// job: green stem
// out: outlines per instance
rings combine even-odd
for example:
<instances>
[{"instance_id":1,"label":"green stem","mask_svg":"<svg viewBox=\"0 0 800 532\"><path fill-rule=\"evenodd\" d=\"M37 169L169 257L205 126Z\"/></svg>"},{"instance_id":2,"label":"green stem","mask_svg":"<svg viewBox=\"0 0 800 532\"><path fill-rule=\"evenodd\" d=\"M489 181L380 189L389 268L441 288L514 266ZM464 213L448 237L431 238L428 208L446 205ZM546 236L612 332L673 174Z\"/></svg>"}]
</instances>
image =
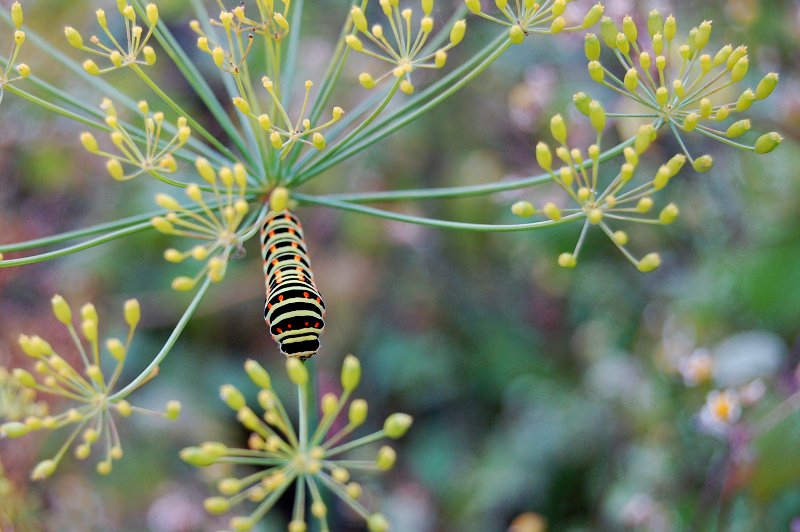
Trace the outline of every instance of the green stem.
<instances>
[{"instance_id":1,"label":"green stem","mask_svg":"<svg viewBox=\"0 0 800 532\"><path fill-rule=\"evenodd\" d=\"M450 73L406 105L364 131L360 138L351 139L351 146L343 148L338 155L313 165L299 174L296 180L297 184L303 183L331 167L365 149L416 119L448 98L481 73L512 45L505 32L486 47L485 51L475 56L469 61Z\"/></svg>"},{"instance_id":2,"label":"green stem","mask_svg":"<svg viewBox=\"0 0 800 532\"><path fill-rule=\"evenodd\" d=\"M207 291L211 282L207 276L203 283L198 290L189 305L160 351L147 367L132 381L125 387L111 396L108 401L123 399L140 386L152 373L168 355L189 321L194 314Z\"/></svg>"},{"instance_id":3,"label":"green stem","mask_svg":"<svg viewBox=\"0 0 800 532\"><path fill-rule=\"evenodd\" d=\"M146 221L126 228L115 231L94 239L57 250L27 257L4 260L0 261L0 268L6 268L27 265L63 257L120 238L153 228L150 221Z\"/></svg>"}]
</instances>

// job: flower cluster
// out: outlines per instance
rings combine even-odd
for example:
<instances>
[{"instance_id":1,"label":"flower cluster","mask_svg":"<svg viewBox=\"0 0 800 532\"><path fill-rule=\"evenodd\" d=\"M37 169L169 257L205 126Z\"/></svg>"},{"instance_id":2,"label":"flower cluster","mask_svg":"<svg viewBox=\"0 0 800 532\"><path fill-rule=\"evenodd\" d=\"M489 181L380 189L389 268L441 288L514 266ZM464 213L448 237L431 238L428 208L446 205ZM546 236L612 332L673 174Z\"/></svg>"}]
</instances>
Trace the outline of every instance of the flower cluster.
<instances>
[{"instance_id":1,"label":"flower cluster","mask_svg":"<svg viewBox=\"0 0 800 532\"><path fill-rule=\"evenodd\" d=\"M480 0L465 0L467 8L474 14L491 21L508 27L510 41L515 44L522 43L528 34L555 34L576 31L589 28L598 22L604 13L604 8L602 4L598 3L594 5L586 12L582 22L569 27L564 14L568 3L574 0L547 0L540 3L533 0L516 0L512 2L505 0L495 0L495 5L505 19L498 18L483 11Z\"/></svg>"},{"instance_id":2,"label":"flower cluster","mask_svg":"<svg viewBox=\"0 0 800 532\"><path fill-rule=\"evenodd\" d=\"M629 15L622 20L622 30L608 17L602 18L600 37L593 34L586 34L585 49L590 77L595 81L621 94L639 104L644 109L629 116L652 118L657 127L668 126L696 171L708 171L714 162L709 155L695 158L690 154L681 134L695 131L707 137L735 147L761 153L771 152L783 140L777 132L768 133L758 138L753 145L745 145L733 140L745 134L751 127L751 119L743 118L734 121L734 117L747 111L753 103L769 97L778 83L778 73L769 73L761 80L755 90L748 88L741 92L735 100L729 102L731 89L741 83L748 72L749 60L746 47L725 45L712 55L704 52L709 43L713 23L705 21L690 30L685 43L677 43L677 22L673 16L665 18L655 9L649 15L647 22L648 42L645 43L634 20ZM625 73L621 76L614 75L614 70L601 62L601 41L612 51ZM717 123L729 123L720 127Z\"/></svg>"},{"instance_id":3,"label":"flower cluster","mask_svg":"<svg viewBox=\"0 0 800 532\"><path fill-rule=\"evenodd\" d=\"M671 203L662 208L656 217L648 217L654 206L653 194L664 188L681 169L686 161L684 155L677 155L661 166L651 179L635 181L639 157L656 137L656 130L650 125L641 126L632 145L624 149L624 161L615 177L603 186L600 177L600 160L602 135L606 122L605 111L599 102L591 101L586 104L591 123L597 134L597 142L589 147L586 152L568 145L566 124L560 114L551 119L551 133L559 145L555 150L555 156L564 166L554 167L553 151L546 143L540 142L536 148L537 163L549 173L553 181L577 204L575 208L564 209L549 201L538 210L530 202L522 201L512 206L512 213L522 217L529 217L538 214L552 220L584 221L583 230L573 252L560 254L558 264L569 269L575 266L589 226L598 226L620 250L640 271L647 272L654 270L661 264L658 253L651 253L637 260L626 248L629 238L625 231L612 229L608 224L608 220L667 225L675 221L679 213L678 207Z\"/></svg>"},{"instance_id":4,"label":"flower cluster","mask_svg":"<svg viewBox=\"0 0 800 532\"><path fill-rule=\"evenodd\" d=\"M231 10L222 10L218 18L210 20L211 26L221 28L225 35L225 43L220 43L211 35L203 29L199 21L195 20L190 23L190 27L198 36L197 45L200 50L210 55L217 67L226 72L239 75L252 48L254 40L254 35L262 35L270 41L280 42L289 32L290 26L287 19L291 1L284 1L282 11L276 10L274 1L257 0L259 16L257 21L249 17L243 4ZM242 37L246 34L246 42Z\"/></svg>"},{"instance_id":5,"label":"flower cluster","mask_svg":"<svg viewBox=\"0 0 800 532\"><path fill-rule=\"evenodd\" d=\"M412 20L414 16L414 10L410 8L400 9L399 0L380 0L380 5L389 24L391 40L386 37L386 32L381 24L375 24L370 28L364 11L358 5L352 8L351 15L356 31L364 36L371 43L371 47L366 47L363 41L354 33L347 36L345 42L354 50L392 65L392 68L376 78L365 72L360 74L359 81L367 89L372 88L391 75L398 81L400 90L407 94L414 93L414 86L411 81L411 73L418 68L436 69L444 67L447 60L447 51L461 42L466 30L465 20L458 20L452 26L449 37L449 43L435 51L426 52L425 47L434 28L434 19L430 16L434 6L434 0L422 0L422 16L415 36L412 30Z\"/></svg>"},{"instance_id":6,"label":"flower cluster","mask_svg":"<svg viewBox=\"0 0 800 532\"><path fill-rule=\"evenodd\" d=\"M299 388L299 426L296 430L272 385L269 374L257 363L251 360L245 364L246 373L259 388L258 401L265 413L261 417L247 406L244 396L237 388L227 384L221 388L221 397L237 414L237 418L251 433L246 449L232 448L222 443L208 442L181 451L182 459L195 466L203 467L215 464L242 464L254 466L259 470L243 478L223 478L217 485L220 495L206 499L205 508L212 514L223 514L245 500L257 503L257 509L245 516L232 517L230 527L237 531L250 530L261 520L291 486L295 484L295 504L289 530L293 532L307 531L306 500L310 498L310 514L317 520L322 531L328 531L327 510L320 488L324 487L364 518L371 532L382 532L388 530L387 520L380 513L370 513L360 502L362 487L351 479L351 470L387 471L395 464L397 454L390 446L381 447L374 460L341 460L340 454L387 438L394 439L402 437L410 427L413 418L405 414L393 414L386 419L383 429L372 434L344 443L345 439L366 421L367 402L358 398L350 402L346 424L330 433L360 381L361 371L359 360L351 355L345 358L341 374L342 394L338 397L331 392L321 398L322 417L313 432L309 424L309 374L304 364L295 358L287 361L288 378Z\"/></svg>"},{"instance_id":7,"label":"flower cluster","mask_svg":"<svg viewBox=\"0 0 800 532\"><path fill-rule=\"evenodd\" d=\"M326 139L321 132L341 119L344 114L343 108L337 106L333 108L331 120L312 128L311 120L306 116L313 81L307 80L304 85L305 91L303 103L297 120L293 122L276 92L275 85L269 77L263 76L262 85L272 99L277 115L276 122L267 113L259 113L251 101L242 97L233 98L233 103L240 112L247 116L264 131L272 148L280 152L283 159L297 143L306 144L320 150L324 149L326 145Z\"/></svg>"},{"instance_id":8,"label":"flower cluster","mask_svg":"<svg viewBox=\"0 0 800 532\"><path fill-rule=\"evenodd\" d=\"M179 263L189 258L206 263L194 278L183 276L173 279L172 288L183 291L193 289L199 280L207 274L212 282L219 282L224 278L230 258L242 250L242 245L259 226L242 224L250 209L246 197L247 173L243 165L238 163L231 167L222 167L218 172L205 158L198 158L195 165L199 174L210 186L213 202L207 202L200 186L193 184L186 188L186 196L197 205L190 208L182 205L173 197L164 193L156 195L156 204L169 211L166 215L152 218L151 223L161 233L207 241L209 244L197 245L185 252L170 248L163 255L168 262Z\"/></svg>"},{"instance_id":9,"label":"flower cluster","mask_svg":"<svg viewBox=\"0 0 800 532\"><path fill-rule=\"evenodd\" d=\"M159 19L158 7L154 4L148 4L145 9L145 20L148 27L147 32L138 23L136 10L124 0L117 0L117 7L122 17L125 29L125 40L117 39L109 28L106 14L103 9L97 9L96 14L97 22L107 36L108 44L103 43L101 39L95 35L91 35L90 42L93 47L86 46L80 32L71 26L67 26L64 31L67 40L74 47L85 52L108 59L110 66L103 68L99 67L93 59L87 59L83 64L84 70L92 75L99 75L125 67L139 65L152 66L156 61L156 54L152 47L147 44Z\"/></svg>"},{"instance_id":10,"label":"flower cluster","mask_svg":"<svg viewBox=\"0 0 800 532\"><path fill-rule=\"evenodd\" d=\"M0 104L2 101L5 86L13 82L26 78L30 75L31 71L30 67L24 63L17 64L17 60L26 36L25 32L21 30L23 22L23 11L20 2L13 2L11 9L11 14L12 22L15 28L11 50L10 57L5 66L4 71L0 66Z\"/></svg>"},{"instance_id":11,"label":"flower cluster","mask_svg":"<svg viewBox=\"0 0 800 532\"><path fill-rule=\"evenodd\" d=\"M39 378L24 369L14 369L13 375L17 382L26 388L75 402L74 406L57 415L30 415L21 421L11 421L0 425L0 435L13 438L21 437L36 430L55 430L71 425L75 427L54 457L40 462L33 470L32 476L34 480L44 479L52 475L68 450L79 437L83 441L75 447L75 456L80 460L88 458L94 445L102 439L105 450L105 458L96 465L99 474L109 474L114 461L124 456L120 439L112 413L128 418L135 412L163 416L169 419L176 419L181 411L178 401L169 401L163 414L133 406L126 400L129 395L156 375L156 370L138 382L133 382L121 390L115 392L140 316L139 302L129 299L124 305L124 319L129 328L126 341L111 337L104 344L115 365L113 372L104 372L98 332L99 318L93 304L85 304L80 310L80 334L74 325L72 310L63 297L57 295L52 298L52 307L57 320L66 327L83 364L82 370L74 367L40 336L20 336L19 343L25 354L36 360L35 371Z\"/></svg>"},{"instance_id":12,"label":"flower cluster","mask_svg":"<svg viewBox=\"0 0 800 532\"><path fill-rule=\"evenodd\" d=\"M164 181L163 173L174 173L178 167L174 154L187 143L191 135L191 130L187 125L187 120L184 116L178 119L174 134L170 140L162 140L163 133L169 127L162 112L151 113L149 105L146 101L140 101L137 106L143 117L144 129L144 137L137 133L130 134L120 121L112 100L105 98L100 107L106 113L105 122L111 130L110 139L119 152L115 154L100 149L96 138L89 132L82 133L80 139L85 149L91 153L107 158L106 168L111 176L118 181L126 181L146 173Z\"/></svg>"},{"instance_id":13,"label":"flower cluster","mask_svg":"<svg viewBox=\"0 0 800 532\"><path fill-rule=\"evenodd\" d=\"M20 384L14 376L4 367L0 367L0 421L17 421L22 420L29 416L40 417L47 414L48 408L46 403L36 401L36 392Z\"/></svg>"}]
</instances>

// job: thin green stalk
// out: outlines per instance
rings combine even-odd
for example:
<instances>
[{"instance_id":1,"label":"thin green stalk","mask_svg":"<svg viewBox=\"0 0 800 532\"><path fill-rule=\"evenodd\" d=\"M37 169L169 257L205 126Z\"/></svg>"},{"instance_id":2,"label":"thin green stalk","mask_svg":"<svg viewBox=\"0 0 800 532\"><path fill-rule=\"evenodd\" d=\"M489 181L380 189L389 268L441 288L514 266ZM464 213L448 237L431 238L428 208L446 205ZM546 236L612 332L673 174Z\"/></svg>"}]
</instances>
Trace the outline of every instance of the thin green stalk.
<instances>
[{"instance_id":1,"label":"thin green stalk","mask_svg":"<svg viewBox=\"0 0 800 532\"><path fill-rule=\"evenodd\" d=\"M0 268L6 268L27 265L54 259L63 257L117 239L149 229L153 228L151 223L147 221L130 226L84 242L53 251L27 257L4 260L0 261Z\"/></svg>"},{"instance_id":2,"label":"thin green stalk","mask_svg":"<svg viewBox=\"0 0 800 532\"><path fill-rule=\"evenodd\" d=\"M237 147L249 165L253 167L253 161L249 158L249 154L245 148L242 138L225 110L221 105L210 87L203 77L169 30L164 24L158 24L155 30L154 35L187 81L192 87L219 124L225 131L231 140ZM135 0L141 11L142 5L141 0ZM234 160L238 158L228 156Z\"/></svg>"},{"instance_id":3,"label":"thin green stalk","mask_svg":"<svg viewBox=\"0 0 800 532\"><path fill-rule=\"evenodd\" d=\"M223 154L233 160L238 160L235 154L225 146L213 135L209 132L167 94L146 74L142 68L133 63L130 68L170 107L178 114L185 117L192 129L199 133L210 143ZM247 161L252 166L252 161L249 154L245 151L243 154ZM253 171L251 166L250 170Z\"/></svg>"},{"instance_id":4,"label":"thin green stalk","mask_svg":"<svg viewBox=\"0 0 800 532\"><path fill-rule=\"evenodd\" d=\"M492 194L500 192L535 186L551 182L551 174L545 173L513 181L496 183L450 187L380 192L334 194L322 196L311 196L353 203L406 201L426 199L447 199L473 197ZM635 137L634 137L600 154L598 162L604 162L617 156L623 152L625 148L633 144ZM587 168L592 164L592 160L587 158L579 167ZM300 197L308 197L301 194Z\"/></svg>"},{"instance_id":5,"label":"thin green stalk","mask_svg":"<svg viewBox=\"0 0 800 532\"><path fill-rule=\"evenodd\" d=\"M512 232L539 229L563 224L583 217L583 213L577 213L564 217L559 220L548 220L519 224L479 224L441 220L411 215L407 215L331 199L318 196L312 196L304 194L294 194L293 198L301 203L331 207L353 212L370 215L386 219L411 223L424 226L451 229L481 232Z\"/></svg>"},{"instance_id":6,"label":"thin green stalk","mask_svg":"<svg viewBox=\"0 0 800 532\"><path fill-rule=\"evenodd\" d=\"M160 351L147 367L134 379L125 387L111 396L108 401L113 401L125 398L142 384L162 362L170 352L180 336L188 322L194 314L207 291L211 282L207 276L203 283L198 290L189 305Z\"/></svg>"},{"instance_id":7,"label":"thin green stalk","mask_svg":"<svg viewBox=\"0 0 800 532\"><path fill-rule=\"evenodd\" d=\"M443 78L407 105L399 109L393 114L379 121L364 131L361 139L353 139L350 146L324 162L313 165L298 175L295 183L299 184L308 180L331 167L349 158L406 125L448 98L481 73L511 46L507 33L503 33L486 47L486 51L475 56L469 61ZM433 93L437 95L427 100Z\"/></svg>"}]
</instances>

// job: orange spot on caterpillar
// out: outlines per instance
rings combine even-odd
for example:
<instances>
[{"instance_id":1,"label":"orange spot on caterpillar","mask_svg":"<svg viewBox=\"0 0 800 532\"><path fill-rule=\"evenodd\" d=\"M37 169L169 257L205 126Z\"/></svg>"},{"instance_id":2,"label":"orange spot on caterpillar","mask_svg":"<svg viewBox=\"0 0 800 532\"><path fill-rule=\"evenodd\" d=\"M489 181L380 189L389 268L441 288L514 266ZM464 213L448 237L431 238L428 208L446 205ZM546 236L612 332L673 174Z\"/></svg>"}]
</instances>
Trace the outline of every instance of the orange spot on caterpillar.
<instances>
[{"instance_id":1,"label":"orange spot on caterpillar","mask_svg":"<svg viewBox=\"0 0 800 532\"><path fill-rule=\"evenodd\" d=\"M309 322L305 322L304 324L307 328L309 326Z\"/></svg>"},{"instance_id":2,"label":"orange spot on caterpillar","mask_svg":"<svg viewBox=\"0 0 800 532\"><path fill-rule=\"evenodd\" d=\"M303 292L303 295L305 298L309 298L309 293L307 292Z\"/></svg>"},{"instance_id":3,"label":"orange spot on caterpillar","mask_svg":"<svg viewBox=\"0 0 800 532\"><path fill-rule=\"evenodd\" d=\"M292 329L292 324L288 324L287 327L288 329Z\"/></svg>"},{"instance_id":4,"label":"orange spot on caterpillar","mask_svg":"<svg viewBox=\"0 0 800 532\"><path fill-rule=\"evenodd\" d=\"M279 296L279 300L281 303L284 299L284 296L282 295Z\"/></svg>"},{"instance_id":5,"label":"orange spot on caterpillar","mask_svg":"<svg viewBox=\"0 0 800 532\"><path fill-rule=\"evenodd\" d=\"M276 330L278 334L282 334L283 332L284 331L280 328L277 328Z\"/></svg>"}]
</instances>

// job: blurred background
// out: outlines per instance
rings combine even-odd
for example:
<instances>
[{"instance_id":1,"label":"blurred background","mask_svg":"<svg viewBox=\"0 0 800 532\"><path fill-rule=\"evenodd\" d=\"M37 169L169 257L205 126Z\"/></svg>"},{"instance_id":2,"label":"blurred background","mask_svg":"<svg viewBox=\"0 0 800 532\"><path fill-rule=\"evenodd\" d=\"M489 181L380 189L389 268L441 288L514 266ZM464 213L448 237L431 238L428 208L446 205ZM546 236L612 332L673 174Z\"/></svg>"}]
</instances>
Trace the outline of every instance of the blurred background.
<instances>
[{"instance_id":1,"label":"blurred background","mask_svg":"<svg viewBox=\"0 0 800 532\"><path fill-rule=\"evenodd\" d=\"M800 416L791 410L764 431L762 419L800 388L800 180L798 176L800 3L790 0L606 1L606 13L618 20L627 13L642 21L652 7L675 14L683 31L705 19L714 19L712 43L749 45L751 87L768 71L781 72L776 95L752 108L754 131L781 131L786 142L770 155L742 154L692 136L694 153L712 153L717 164L708 175L685 170L661 196L679 204L683 216L669 228L629 227L637 255L659 250L664 265L653 274L639 274L600 233L591 234L576 270L559 269L555 257L573 247L579 228L573 224L537 233L481 234L439 231L320 208L300 208L318 284L328 307L327 327L316 363L322 390L335 389L342 357L354 352L365 370L360 395L370 402L369 426L379 426L387 414L400 410L416 417L413 429L398 443L398 466L380 478L362 477L370 506L387 514L397 531L656 530L800 530ZM181 463L176 450L206 440L244 443L246 436L217 394L220 384L244 382L243 360L255 357L282 380L284 363L262 322L263 284L258 248L249 242L246 258L234 263L223 285L215 285L164 365L158 379L132 397L139 404L159 406L169 399L181 399L185 410L178 423L134 418L121 425L126 455L109 478L99 477L90 465L70 459L45 484L27 481L32 464L54 452L67 435L34 434L20 440L1 441L0 530L212 531L227 523L207 516L200 503L212 493L214 476ZM302 188L309 193L402 189L510 180L538 172L532 150L538 140L549 140L548 119L558 111L576 122L575 140L589 124L571 107L571 95L580 89L612 106L620 104L587 77L582 34L532 38L515 47L472 84L423 119ZM133 378L158 351L191 297L169 289L171 279L188 271L161 259L170 238L147 232L52 262L0 271L0 367L30 367L16 344L19 333L42 334L54 345L68 345L49 309L50 296L60 292L75 306L91 300L100 309L101 323L119 323L122 301L137 296L144 316L127 370ZM87 154L77 141L81 128L6 95L0 107L0 243L25 240L152 210L156 186L145 178L121 185L108 178L101 159ZM514 221L508 207L521 198L541 204L547 188L477 198L390 207L445 219L491 223ZM319 81L349 2L331 0L323 7L307 1L302 74ZM77 59L60 36L62 26L93 27L94 1L27 0L25 22ZM743 411L737 425L718 431L699 416L710 390L739 389ZM162 15L213 81L217 74L185 25L191 17L183 3L160 1ZM23 60L80 98L100 99L60 66L27 45ZM499 29L471 17L466 41L450 55L453 64L482 47ZM198 104L163 54L156 68L161 83L190 106ZM712 357L713 380L687 386L686 362L693 355ZM0 420L13 418L19 397L0 370ZM363 530L363 524L343 506L332 509L333 530ZM332 103L351 109L364 93L354 82L342 86ZM291 506L289 497L261 526L264 531L284 530ZM123 72L111 77L136 99L158 100ZM667 140L651 151L653 169L677 149ZM435 14L445 20L459 3L439 1ZM364 63L350 61L346 74L353 81ZM581 0L569 8L580 14L591 4ZM10 30L1 26L0 43L10 44Z\"/></svg>"}]
</instances>

